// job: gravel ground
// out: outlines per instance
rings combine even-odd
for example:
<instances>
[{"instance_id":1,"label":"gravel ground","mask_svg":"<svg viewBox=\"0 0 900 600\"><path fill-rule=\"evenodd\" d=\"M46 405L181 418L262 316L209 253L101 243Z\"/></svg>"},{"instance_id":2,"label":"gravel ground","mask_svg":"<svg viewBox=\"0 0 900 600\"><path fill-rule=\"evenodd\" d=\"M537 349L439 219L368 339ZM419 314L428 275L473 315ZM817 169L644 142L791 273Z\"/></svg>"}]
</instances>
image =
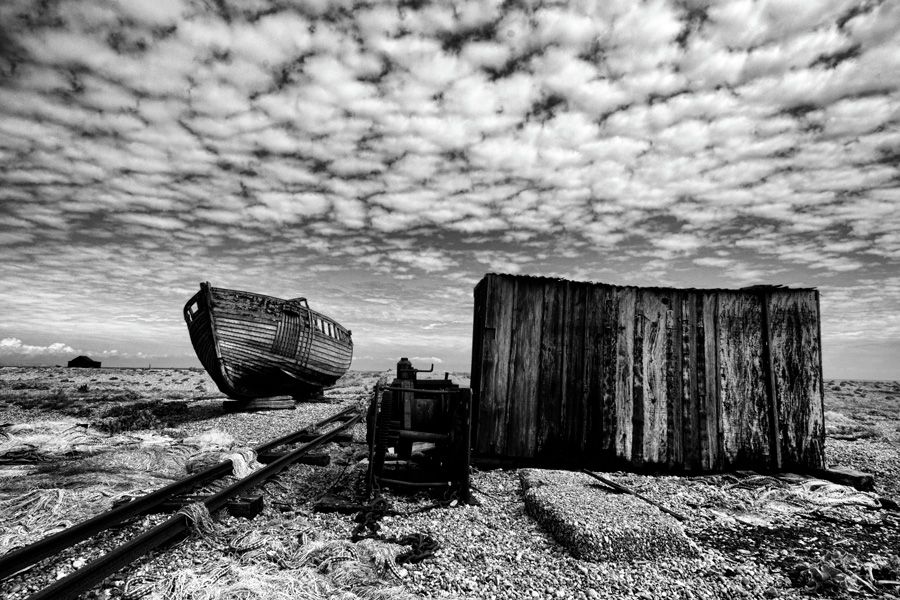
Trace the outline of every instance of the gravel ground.
<instances>
[{"instance_id":1,"label":"gravel ground","mask_svg":"<svg viewBox=\"0 0 900 600\"><path fill-rule=\"evenodd\" d=\"M869 382L842 380L833 380L825 383L826 430L829 435L826 448L826 458L831 465L848 465L875 475L876 489L891 497L900 498L900 382L887 381Z\"/></svg>"},{"instance_id":2,"label":"gravel ground","mask_svg":"<svg viewBox=\"0 0 900 600\"><path fill-rule=\"evenodd\" d=\"M36 369L2 368L0 374L0 423L31 423L30 427L4 438L15 441L17 434L78 430L77 444L55 448L40 448L43 462L27 465L6 465L0 472L0 507L11 505L33 492L27 515L42 515L32 522L21 515L0 513L0 523L7 523L1 539L6 548L40 539L49 527L61 528L108 509L124 491L142 494L168 482L156 477L182 465L172 479L183 477L190 457L179 451L188 439L230 440L233 448L250 446L292 432L326 418L349 405L363 404L379 373L351 373L334 388L326 391L326 402L300 404L295 410L248 413L224 413L221 398L203 398L217 395L204 380L205 374L191 370L150 371L132 370L73 371L62 369ZM151 514L104 533L1 583L0 596L15 600L43 587L168 517ZM167 427L108 435L88 426L112 406L126 407L139 405L149 400L158 406L176 403L180 412ZM135 455L145 458L148 438L153 443L150 447L166 460L135 477L134 469L123 467L124 458ZM129 578L127 569L119 576L111 577L89 597L119 597ZM364 440L364 428L356 426L353 435ZM169 562L165 557L158 569L164 571ZM65 451L58 457L49 450ZM170 390L161 397L160 388ZM187 562L197 565L196 556ZM46 407L48 397L55 403Z\"/></svg>"},{"instance_id":3,"label":"gravel ground","mask_svg":"<svg viewBox=\"0 0 900 600\"><path fill-rule=\"evenodd\" d=\"M7 600L15 600L24 598L76 570L91 561L100 557L113 548L126 542L148 529L167 519L168 515L159 514L145 516L85 541L54 556L39 562L22 572L0 583L0 596ZM112 581L116 581L116 576L112 576Z\"/></svg>"},{"instance_id":4,"label":"gravel ground","mask_svg":"<svg viewBox=\"0 0 900 600\"><path fill-rule=\"evenodd\" d=\"M702 482L669 478L660 486L650 477L618 475L616 479L648 493L655 486L659 495L677 498L676 504L689 515L688 534L700 547L699 557L662 557L657 560L611 561L592 562L575 558L526 513L518 471L475 472L472 476L481 506L460 506L407 514L430 505L430 498L388 496L393 507L403 515L384 517L380 534L389 539L417 533L429 535L442 546L433 558L384 573L379 584L397 597L404 593L424 598L648 598L805 598L787 576L786 567L796 558L792 548L808 543L812 554L817 544L798 539L782 546L755 543L760 533L778 534L779 528L714 517L723 498L729 498L737 507L760 495L760 488L727 487L728 482L709 478ZM196 536L168 552L151 557L94 592L93 597L116 597L129 581L154 581L157 590L167 589L160 573L202 574L228 572L217 584L223 586L240 576L261 582L286 570L293 574L303 563L284 562L284 555L276 550L289 540L300 540L300 548L315 543L341 543L346 548L355 525L351 515L313 513L312 504L330 486L330 492L351 497L359 488L364 465L356 463L365 446L330 447L336 463L326 469L299 465L266 486L267 505L263 514L249 522L219 514L217 532L211 537ZM227 547L238 531L247 529L262 531L269 544L266 557L251 561L228 554ZM877 517L852 507L843 507L828 514L875 525ZM394 544L381 544L390 557L401 549ZM709 508L695 500L708 498L717 509ZM250 573L237 568L252 563L257 570ZM896 536L898 525L881 521L880 528L892 527ZM682 487L696 490L686 497Z\"/></svg>"},{"instance_id":5,"label":"gravel ground","mask_svg":"<svg viewBox=\"0 0 900 600\"><path fill-rule=\"evenodd\" d=\"M386 495L399 514L382 519L381 537L396 539L414 533L426 534L441 544L435 555L419 563L399 565L393 560L406 547L378 540L348 541L355 526L352 515L314 512L313 505L324 493L357 500L365 467L364 426L353 428L354 443L327 447L333 463L327 467L295 466L265 485L265 512L250 521L218 513L209 529L120 571L88 594L89 598L121 598L124 591L144 584L154 591L148 598L172 600L228 598L519 598L812 598L795 574L800 565L836 565L848 572L861 573L868 567L881 579L900 579L900 561L894 569L891 556L900 545L900 521L895 513L868 508L874 497L850 490L774 478L721 475L691 478L613 473L610 477L689 517L682 529L699 550L695 557L663 555L657 559L590 561L576 558L528 514L518 470L473 471L472 479L480 505L439 508L412 513L432 505L433 498ZM230 435L241 445L254 444L315 421L365 397L378 373L349 379L328 393L329 402L303 405L293 412L222 414L219 400L196 398L216 393L204 388L203 372L106 372L73 376L69 370L0 370L0 423L40 419L79 419L68 404L43 400L60 389L89 422L103 405L122 403L121 390L142 387L141 394L127 396L125 404L150 398L187 404L182 419L145 432L180 439L214 429ZM876 409L856 410L859 386L843 383L829 408L847 416L841 435L871 426L877 435L865 433L858 439L828 439L829 460L876 471L881 493L891 490L900 469L892 433L896 427L896 408L891 399L896 387L880 387ZM153 515L91 541L0 585L0 596L18 600L26 595L26 587L42 585L166 516ZM588 486L566 501L602 525L608 509L588 505L598 489ZM841 597L896 597L897 586L883 585L875 593L850 584L824 590ZM0 495L14 480L34 480L20 472L0 482Z\"/></svg>"}]
</instances>

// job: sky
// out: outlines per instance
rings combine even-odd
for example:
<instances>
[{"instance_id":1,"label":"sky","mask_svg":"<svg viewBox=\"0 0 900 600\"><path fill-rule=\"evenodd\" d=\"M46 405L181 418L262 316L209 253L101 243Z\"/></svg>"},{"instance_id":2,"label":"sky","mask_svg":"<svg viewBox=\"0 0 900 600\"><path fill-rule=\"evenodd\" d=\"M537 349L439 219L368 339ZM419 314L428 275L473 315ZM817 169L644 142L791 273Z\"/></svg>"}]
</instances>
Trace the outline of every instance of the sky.
<instances>
[{"instance_id":1,"label":"sky","mask_svg":"<svg viewBox=\"0 0 900 600\"><path fill-rule=\"evenodd\" d=\"M437 370L469 370L474 286L485 272L527 273L628 285L735 287L766 283L817 287L820 291L825 378L900 379L900 3L895 0L507 2L388 2L257 0L54 1L4 0L0 5L0 364L59 364L82 352L109 365L198 366L180 310L202 281L284 297L300 296L353 331L356 369L389 369L401 355Z\"/></svg>"}]
</instances>

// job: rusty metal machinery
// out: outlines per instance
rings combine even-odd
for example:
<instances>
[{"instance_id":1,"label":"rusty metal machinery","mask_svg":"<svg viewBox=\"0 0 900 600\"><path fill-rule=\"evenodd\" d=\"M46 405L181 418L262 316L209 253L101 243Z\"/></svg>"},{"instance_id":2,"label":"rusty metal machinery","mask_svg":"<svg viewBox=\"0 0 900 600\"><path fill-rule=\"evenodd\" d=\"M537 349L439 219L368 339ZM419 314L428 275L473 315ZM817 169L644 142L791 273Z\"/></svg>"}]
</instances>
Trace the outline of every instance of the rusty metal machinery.
<instances>
[{"instance_id":1,"label":"rusty metal machinery","mask_svg":"<svg viewBox=\"0 0 900 600\"><path fill-rule=\"evenodd\" d=\"M397 378L389 385L377 389L369 406L367 438L370 448L368 482L368 493L386 486L401 488L430 488L456 492L461 501L469 501L469 478L471 403L471 389L460 387L450 379L447 373L443 379L417 379L417 373L433 371L415 369L409 359L404 357L397 364Z\"/></svg>"}]
</instances>

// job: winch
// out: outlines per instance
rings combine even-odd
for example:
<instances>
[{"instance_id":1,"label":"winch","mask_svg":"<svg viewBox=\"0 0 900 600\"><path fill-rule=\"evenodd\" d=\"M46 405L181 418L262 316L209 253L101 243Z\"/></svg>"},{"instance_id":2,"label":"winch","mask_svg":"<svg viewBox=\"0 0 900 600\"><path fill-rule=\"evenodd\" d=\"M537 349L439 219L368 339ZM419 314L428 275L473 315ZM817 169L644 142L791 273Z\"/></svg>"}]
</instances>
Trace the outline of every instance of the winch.
<instances>
[{"instance_id":1,"label":"winch","mask_svg":"<svg viewBox=\"0 0 900 600\"><path fill-rule=\"evenodd\" d=\"M369 446L369 469L367 483L369 494L383 487L393 487L410 489L432 488L455 492L461 501L469 501L469 477L471 406L471 389L458 387L445 372L444 379L418 379L417 373L433 372L433 366L426 370L414 368L410 360L404 356L397 364L397 376L390 385L377 387L369 407L367 438Z\"/></svg>"}]
</instances>

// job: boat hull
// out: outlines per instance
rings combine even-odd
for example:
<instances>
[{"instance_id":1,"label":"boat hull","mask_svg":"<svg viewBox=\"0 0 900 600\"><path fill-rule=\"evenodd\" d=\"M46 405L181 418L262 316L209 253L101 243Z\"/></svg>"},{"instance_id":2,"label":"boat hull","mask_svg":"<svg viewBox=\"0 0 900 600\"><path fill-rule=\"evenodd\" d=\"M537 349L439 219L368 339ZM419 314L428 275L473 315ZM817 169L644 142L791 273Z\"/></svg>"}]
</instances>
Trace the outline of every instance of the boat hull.
<instances>
[{"instance_id":1,"label":"boat hull","mask_svg":"<svg viewBox=\"0 0 900 600\"><path fill-rule=\"evenodd\" d=\"M224 394L238 400L285 395L307 397L332 384L346 372L351 362L353 346L350 332L329 317L310 309L305 299L287 300L250 292L214 287L201 283L201 290L185 304L184 314L193 346L201 363Z\"/></svg>"}]
</instances>

